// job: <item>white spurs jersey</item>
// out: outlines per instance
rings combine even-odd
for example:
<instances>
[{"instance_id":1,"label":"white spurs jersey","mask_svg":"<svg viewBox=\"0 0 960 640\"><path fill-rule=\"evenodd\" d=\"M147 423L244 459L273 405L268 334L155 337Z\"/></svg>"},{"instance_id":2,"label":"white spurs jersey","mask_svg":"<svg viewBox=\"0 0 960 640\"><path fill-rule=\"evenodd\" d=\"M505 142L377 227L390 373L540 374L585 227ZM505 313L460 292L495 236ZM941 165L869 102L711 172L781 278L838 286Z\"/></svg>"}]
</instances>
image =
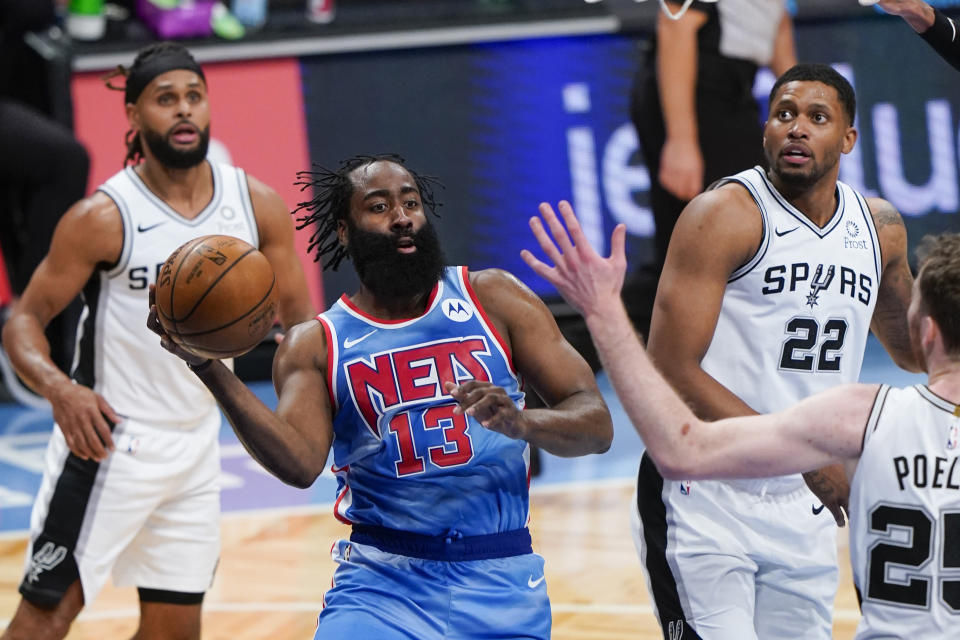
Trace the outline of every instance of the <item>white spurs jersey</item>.
<instances>
[{"instance_id":1,"label":"white spurs jersey","mask_svg":"<svg viewBox=\"0 0 960 640\"><path fill-rule=\"evenodd\" d=\"M211 234L233 235L258 247L258 234L245 173L241 169L211 162L214 188L210 203L193 219L185 219L151 191L131 166L110 178L99 189L113 200L120 212L123 224L123 250L117 263L94 272L83 291L85 306L78 333L73 379L101 393L119 415L146 423L193 423L207 415L216 406L213 397L182 361L162 348L158 337L146 327L149 284L155 284L157 272L172 251L190 239Z\"/></svg>"},{"instance_id":2,"label":"white spurs jersey","mask_svg":"<svg viewBox=\"0 0 960 640\"><path fill-rule=\"evenodd\" d=\"M823 389L858 380L882 271L879 242L872 216L862 196L843 182L837 182L837 210L824 227L820 229L778 193L759 166L724 180L745 186L762 214L763 238L754 257L729 276L713 338L700 364L704 370L759 413L775 412ZM799 474L776 481L734 481L744 488L765 486L783 491L803 484Z\"/></svg>"},{"instance_id":3,"label":"white spurs jersey","mask_svg":"<svg viewBox=\"0 0 960 640\"><path fill-rule=\"evenodd\" d=\"M850 555L863 617L857 629L856 640L898 638L933 640L957 637L960 612L960 440L960 408L933 393L924 384L896 390L882 385L864 434L864 446L850 488Z\"/></svg>"}]
</instances>

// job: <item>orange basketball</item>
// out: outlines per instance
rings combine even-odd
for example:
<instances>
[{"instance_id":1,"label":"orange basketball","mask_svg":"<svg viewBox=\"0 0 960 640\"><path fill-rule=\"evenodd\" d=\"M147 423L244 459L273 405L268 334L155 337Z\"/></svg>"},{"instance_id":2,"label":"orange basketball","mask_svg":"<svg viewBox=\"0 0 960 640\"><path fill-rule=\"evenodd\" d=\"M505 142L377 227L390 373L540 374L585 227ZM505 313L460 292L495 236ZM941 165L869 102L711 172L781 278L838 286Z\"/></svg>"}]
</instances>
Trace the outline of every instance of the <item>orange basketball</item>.
<instances>
[{"instance_id":1,"label":"orange basketball","mask_svg":"<svg viewBox=\"0 0 960 640\"><path fill-rule=\"evenodd\" d=\"M242 239L224 235L210 235L194 239L181 246L170 255L161 268L156 287L156 306L161 325L176 343L195 354L210 358L225 358L238 356L251 350L265 337L273 325L277 310L277 287L274 273L267 257Z\"/></svg>"}]
</instances>

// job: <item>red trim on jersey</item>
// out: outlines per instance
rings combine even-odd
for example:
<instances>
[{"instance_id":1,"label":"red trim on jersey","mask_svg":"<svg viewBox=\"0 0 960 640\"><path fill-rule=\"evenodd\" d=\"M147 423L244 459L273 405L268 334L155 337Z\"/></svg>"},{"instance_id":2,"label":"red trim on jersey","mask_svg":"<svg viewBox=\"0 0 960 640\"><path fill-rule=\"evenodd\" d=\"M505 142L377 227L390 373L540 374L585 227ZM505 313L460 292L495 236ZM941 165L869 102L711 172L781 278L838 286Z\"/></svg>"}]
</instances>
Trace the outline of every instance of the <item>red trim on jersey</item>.
<instances>
[{"instance_id":1,"label":"red trim on jersey","mask_svg":"<svg viewBox=\"0 0 960 640\"><path fill-rule=\"evenodd\" d=\"M468 269L465 265L457 268L461 271L461 277L467 292L470 297L472 302L488 327L488 328L503 350L506 356L509 368L515 374L517 373L512 360L512 353L509 347L502 337L480 302L470 282Z\"/></svg>"},{"instance_id":2,"label":"red trim on jersey","mask_svg":"<svg viewBox=\"0 0 960 640\"><path fill-rule=\"evenodd\" d=\"M324 332L327 344L327 361L326 382L328 397L330 404L331 412L337 411L338 407L334 393L334 383L335 377L334 365L334 352L339 345L334 345L332 331L327 321L319 314L315 317L320 323Z\"/></svg>"},{"instance_id":3,"label":"red trim on jersey","mask_svg":"<svg viewBox=\"0 0 960 640\"><path fill-rule=\"evenodd\" d=\"M344 489L341 491L336 500L333 509L333 513L336 519L348 525L353 525L353 522L340 515L339 510L339 506L343 498L350 490L349 486L345 481L344 485ZM331 466L331 471L335 473L348 470L349 468L349 464L339 469L332 465Z\"/></svg>"},{"instance_id":4,"label":"red trim on jersey","mask_svg":"<svg viewBox=\"0 0 960 640\"><path fill-rule=\"evenodd\" d=\"M340 301L351 310L362 317L374 322L382 324L400 324L423 317L426 313L430 311L438 294L440 283L438 281L431 291L423 314L411 318L399 319L382 319L367 313L358 308L349 298L345 293L341 296Z\"/></svg>"}]
</instances>

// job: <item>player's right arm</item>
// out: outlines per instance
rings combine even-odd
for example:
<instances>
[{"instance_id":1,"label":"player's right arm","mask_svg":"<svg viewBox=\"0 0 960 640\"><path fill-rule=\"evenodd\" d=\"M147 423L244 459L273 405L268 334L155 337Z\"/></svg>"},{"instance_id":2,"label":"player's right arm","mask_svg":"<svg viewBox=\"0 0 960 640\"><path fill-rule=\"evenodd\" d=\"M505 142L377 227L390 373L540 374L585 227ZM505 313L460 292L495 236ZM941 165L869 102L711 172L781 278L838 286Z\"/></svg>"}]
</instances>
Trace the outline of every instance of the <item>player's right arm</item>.
<instances>
[{"instance_id":1,"label":"player's right arm","mask_svg":"<svg viewBox=\"0 0 960 640\"><path fill-rule=\"evenodd\" d=\"M655 301L648 342L650 356L669 382L700 418L708 420L756 413L753 409L701 368L701 362L712 340L729 276L755 254L762 238L762 223L759 210L744 188L731 183L700 195L690 202L679 217L671 238Z\"/></svg>"},{"instance_id":2,"label":"player's right arm","mask_svg":"<svg viewBox=\"0 0 960 640\"><path fill-rule=\"evenodd\" d=\"M72 206L58 223L48 253L38 266L3 329L3 345L16 371L27 384L51 403L53 415L71 451L80 458L102 460L113 447L108 420L115 423L119 418L104 398L87 387L73 383L50 358L50 346L44 332L50 321L76 297L99 265L116 263L122 250L123 230L120 214L112 200L100 192Z\"/></svg>"},{"instance_id":3,"label":"player's right arm","mask_svg":"<svg viewBox=\"0 0 960 640\"><path fill-rule=\"evenodd\" d=\"M765 477L819 468L831 463L847 461L846 474L851 478L862 447L864 429L874 404L878 385L850 385L829 390L776 414L741 416L715 421L699 420L654 366L630 322L620 295L626 264L624 248L625 226L618 225L611 238L611 257L602 259L588 242L568 202L559 203L563 226L549 205L541 205L543 220L531 219L531 229L553 266L542 262L527 251L522 252L523 259L539 275L549 281L583 316L604 368L625 411L642 438L663 477L673 479Z\"/></svg>"},{"instance_id":4,"label":"player's right arm","mask_svg":"<svg viewBox=\"0 0 960 640\"><path fill-rule=\"evenodd\" d=\"M319 322L305 322L290 329L278 347L273 364L273 380L278 399L277 411L272 411L229 369L218 360L207 362L186 352L175 344L163 330L157 319L155 305L151 303L147 326L161 337L161 345L173 354L198 367L197 375L214 396L244 447L263 467L285 483L301 488L309 488L324 469L333 438L332 411L327 391L326 372L327 345L324 332Z\"/></svg>"},{"instance_id":5,"label":"player's right arm","mask_svg":"<svg viewBox=\"0 0 960 640\"><path fill-rule=\"evenodd\" d=\"M697 35L707 20L707 14L694 9L686 11L679 20L672 20L662 12L658 13L657 32L657 79L666 137L661 154L658 180L666 190L681 200L690 200L703 189L704 163L700 146L696 110L696 84L698 64ZM671 11L677 12L681 6L670 0Z\"/></svg>"}]
</instances>

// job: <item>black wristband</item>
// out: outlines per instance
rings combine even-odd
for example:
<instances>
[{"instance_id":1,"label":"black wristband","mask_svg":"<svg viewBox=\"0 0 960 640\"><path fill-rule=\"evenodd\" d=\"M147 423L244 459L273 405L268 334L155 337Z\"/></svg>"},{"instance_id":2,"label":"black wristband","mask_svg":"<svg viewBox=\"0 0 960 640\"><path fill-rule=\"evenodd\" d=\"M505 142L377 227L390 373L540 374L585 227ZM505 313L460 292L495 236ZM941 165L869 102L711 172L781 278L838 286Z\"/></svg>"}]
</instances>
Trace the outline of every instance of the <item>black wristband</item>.
<instances>
[{"instance_id":1,"label":"black wristband","mask_svg":"<svg viewBox=\"0 0 960 640\"><path fill-rule=\"evenodd\" d=\"M207 360L196 365L187 363L188 368L195 373L199 373L209 368L214 361L213 359L207 359Z\"/></svg>"}]
</instances>

